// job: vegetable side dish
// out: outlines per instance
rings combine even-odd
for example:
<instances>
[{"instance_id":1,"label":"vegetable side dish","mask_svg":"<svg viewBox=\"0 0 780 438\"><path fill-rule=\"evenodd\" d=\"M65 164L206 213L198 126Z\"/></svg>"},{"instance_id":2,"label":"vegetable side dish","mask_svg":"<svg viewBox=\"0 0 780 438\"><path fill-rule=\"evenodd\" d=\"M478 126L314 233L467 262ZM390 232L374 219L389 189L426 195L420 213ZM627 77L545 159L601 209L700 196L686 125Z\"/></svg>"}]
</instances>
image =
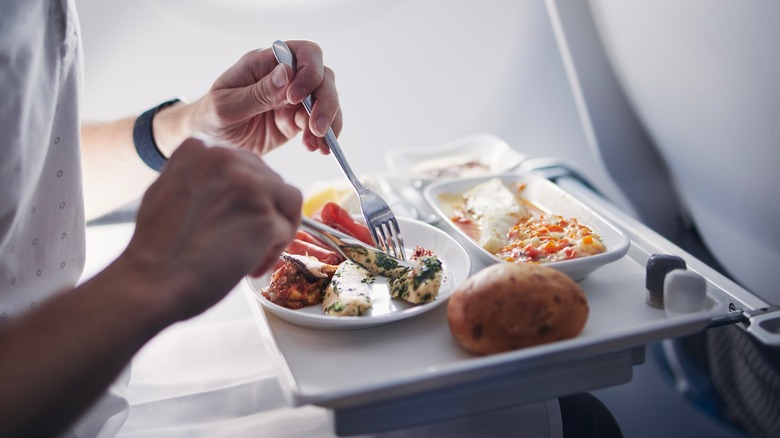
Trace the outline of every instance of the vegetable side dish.
<instances>
[{"instance_id":1,"label":"vegetable side dish","mask_svg":"<svg viewBox=\"0 0 780 438\"><path fill-rule=\"evenodd\" d=\"M521 196L526 185L508 186L499 179L493 178L474 187L459 197L450 200L454 213L451 219L460 229L487 251L505 261L521 263L546 263L573 259L606 252L606 248L600 236L587 226L581 223L575 218L567 218L545 211Z\"/></svg>"}]
</instances>

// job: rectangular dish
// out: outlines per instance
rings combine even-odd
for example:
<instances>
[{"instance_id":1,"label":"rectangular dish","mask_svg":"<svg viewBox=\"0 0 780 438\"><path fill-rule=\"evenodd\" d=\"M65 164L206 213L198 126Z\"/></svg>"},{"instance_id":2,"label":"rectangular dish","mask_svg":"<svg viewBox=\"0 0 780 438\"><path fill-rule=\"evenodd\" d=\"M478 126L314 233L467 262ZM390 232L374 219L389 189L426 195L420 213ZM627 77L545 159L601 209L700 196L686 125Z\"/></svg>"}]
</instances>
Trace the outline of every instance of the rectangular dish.
<instances>
[{"instance_id":1,"label":"rectangular dish","mask_svg":"<svg viewBox=\"0 0 780 438\"><path fill-rule=\"evenodd\" d=\"M502 260L481 247L451 220L454 212L449 204L442 199L461 195L476 186L494 178L501 180L505 184L526 184L521 196L552 213L568 218L575 218L582 224L586 225L601 236L606 247L606 252L581 258L547 263L547 265L565 273L578 282L597 269L622 257L627 253L629 246L629 239L626 233L617 226L545 178L535 173L511 173L436 182L426 187L423 192L424 197L441 219L443 225L452 235L457 236L458 241L485 264L502 262Z\"/></svg>"}]
</instances>

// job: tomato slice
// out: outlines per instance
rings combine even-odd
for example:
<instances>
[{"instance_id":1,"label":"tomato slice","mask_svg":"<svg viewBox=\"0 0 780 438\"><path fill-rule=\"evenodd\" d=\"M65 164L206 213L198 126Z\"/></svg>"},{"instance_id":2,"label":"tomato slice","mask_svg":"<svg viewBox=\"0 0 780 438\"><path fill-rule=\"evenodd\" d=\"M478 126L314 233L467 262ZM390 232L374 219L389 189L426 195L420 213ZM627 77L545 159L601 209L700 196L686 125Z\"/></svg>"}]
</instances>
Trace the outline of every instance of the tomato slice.
<instances>
[{"instance_id":1,"label":"tomato slice","mask_svg":"<svg viewBox=\"0 0 780 438\"><path fill-rule=\"evenodd\" d=\"M314 219L330 227L356 238L370 246L374 246L373 240L367 227L365 224L355 221L347 211L335 202L328 202L314 215Z\"/></svg>"}]
</instances>

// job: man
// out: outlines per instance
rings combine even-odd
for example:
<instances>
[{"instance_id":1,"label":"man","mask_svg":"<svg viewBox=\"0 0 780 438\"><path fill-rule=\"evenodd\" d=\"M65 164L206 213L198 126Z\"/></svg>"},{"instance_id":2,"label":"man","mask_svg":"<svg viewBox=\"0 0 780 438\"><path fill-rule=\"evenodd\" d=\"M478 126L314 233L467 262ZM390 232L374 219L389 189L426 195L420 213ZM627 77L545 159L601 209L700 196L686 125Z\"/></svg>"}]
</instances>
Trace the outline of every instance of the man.
<instances>
[{"instance_id":1,"label":"man","mask_svg":"<svg viewBox=\"0 0 780 438\"><path fill-rule=\"evenodd\" d=\"M289 41L298 58L299 71L278 65L269 49L249 53L219 77L206 95L193 103L167 102L137 117L80 129L79 106L81 71L78 24L72 0L3 2L0 12L0 134L0 306L0 436L49 436L63 433L95 402L143 344L168 325L198 314L220 300L245 275L266 272L293 236L299 220L301 196L258 158L302 131L307 148L328 152L322 138L329 127L340 132L341 116L332 72L322 64L320 48L312 42ZM84 220L105 213L139 196L147 189L138 212L136 230L126 250L107 268L88 282L73 288L84 266ZM315 103L311 119L298 104L308 93L314 95ZM229 146L207 148L206 143ZM163 168L160 175L149 167Z\"/></svg>"}]
</instances>

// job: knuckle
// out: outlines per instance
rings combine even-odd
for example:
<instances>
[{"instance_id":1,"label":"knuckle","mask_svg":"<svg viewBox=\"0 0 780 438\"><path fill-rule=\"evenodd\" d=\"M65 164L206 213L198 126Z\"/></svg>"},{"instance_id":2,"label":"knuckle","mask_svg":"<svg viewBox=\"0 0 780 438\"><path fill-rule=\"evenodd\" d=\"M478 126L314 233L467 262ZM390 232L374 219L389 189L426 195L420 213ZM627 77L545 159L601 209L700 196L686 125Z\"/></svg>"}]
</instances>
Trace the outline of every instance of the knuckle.
<instances>
[{"instance_id":1,"label":"knuckle","mask_svg":"<svg viewBox=\"0 0 780 438\"><path fill-rule=\"evenodd\" d=\"M339 108L339 102L337 98L333 96L322 96L318 98L317 102L321 105L326 107L327 108Z\"/></svg>"},{"instance_id":2,"label":"knuckle","mask_svg":"<svg viewBox=\"0 0 780 438\"><path fill-rule=\"evenodd\" d=\"M260 83L256 86L249 87L249 91L251 99L256 102L264 106L273 107L274 102L271 97L274 93L270 92Z\"/></svg>"},{"instance_id":3,"label":"knuckle","mask_svg":"<svg viewBox=\"0 0 780 438\"><path fill-rule=\"evenodd\" d=\"M211 147L206 150L201 161L202 173L207 183L222 187L229 186L235 183L236 176L234 174L236 171L237 156L232 151L223 147Z\"/></svg>"},{"instance_id":4,"label":"knuckle","mask_svg":"<svg viewBox=\"0 0 780 438\"><path fill-rule=\"evenodd\" d=\"M302 192L298 188L287 185L289 191L288 198L292 204L299 206L303 204L304 198Z\"/></svg>"},{"instance_id":5,"label":"knuckle","mask_svg":"<svg viewBox=\"0 0 780 438\"><path fill-rule=\"evenodd\" d=\"M240 63L244 62L248 62L253 60L259 56L265 50L263 49L255 49L247 51L243 54L239 60Z\"/></svg>"},{"instance_id":6,"label":"knuckle","mask_svg":"<svg viewBox=\"0 0 780 438\"><path fill-rule=\"evenodd\" d=\"M249 87L249 92L252 100L259 103L264 103L268 102L262 91L261 87L253 86L254 87Z\"/></svg>"},{"instance_id":7,"label":"knuckle","mask_svg":"<svg viewBox=\"0 0 780 438\"><path fill-rule=\"evenodd\" d=\"M324 77L331 80L335 82L336 77L335 76L335 72L329 67L325 66L324 69Z\"/></svg>"},{"instance_id":8,"label":"knuckle","mask_svg":"<svg viewBox=\"0 0 780 438\"><path fill-rule=\"evenodd\" d=\"M302 191L296 187L292 186L288 184L285 184L287 191L286 197L296 204L302 204L304 199Z\"/></svg>"},{"instance_id":9,"label":"knuckle","mask_svg":"<svg viewBox=\"0 0 780 438\"><path fill-rule=\"evenodd\" d=\"M228 176L229 180L229 189L231 194L240 200L243 200L251 202L260 201L258 205L261 211L267 211L267 208L262 201L262 197L257 195L258 185L256 179L251 173L252 172L242 169L233 169Z\"/></svg>"},{"instance_id":10,"label":"knuckle","mask_svg":"<svg viewBox=\"0 0 780 438\"><path fill-rule=\"evenodd\" d=\"M313 41L305 41L305 42L309 47L316 55L321 56L323 52L319 44Z\"/></svg>"}]
</instances>

